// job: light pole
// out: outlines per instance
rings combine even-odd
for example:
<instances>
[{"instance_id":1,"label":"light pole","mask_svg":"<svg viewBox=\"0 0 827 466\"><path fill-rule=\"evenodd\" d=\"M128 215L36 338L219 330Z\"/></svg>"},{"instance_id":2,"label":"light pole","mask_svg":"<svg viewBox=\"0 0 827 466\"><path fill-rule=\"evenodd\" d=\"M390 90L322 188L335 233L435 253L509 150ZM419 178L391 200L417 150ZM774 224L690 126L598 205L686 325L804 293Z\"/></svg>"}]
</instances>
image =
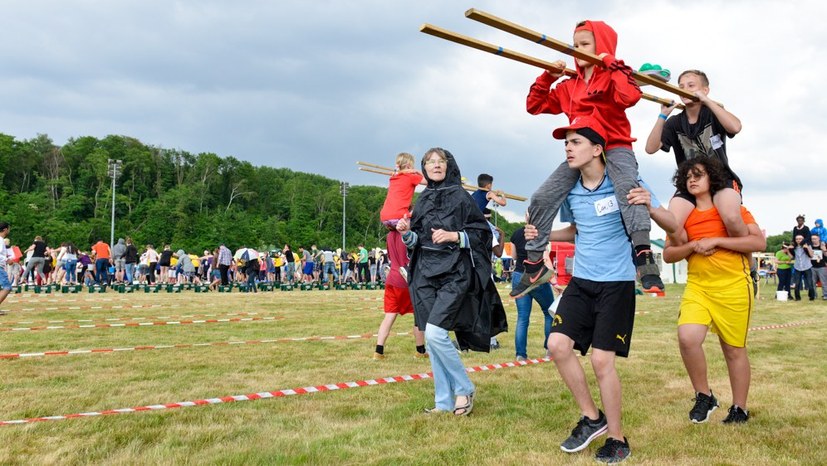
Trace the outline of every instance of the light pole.
<instances>
[{"instance_id":1,"label":"light pole","mask_svg":"<svg viewBox=\"0 0 827 466\"><path fill-rule=\"evenodd\" d=\"M344 181L340 183L340 191L342 195L343 200L342 217L342 253L344 254L346 250L346 202L347 192L349 187L349 183Z\"/></svg>"},{"instance_id":2,"label":"light pole","mask_svg":"<svg viewBox=\"0 0 827 466\"><path fill-rule=\"evenodd\" d=\"M111 222L111 226L110 247L114 246L115 213L116 187L116 181L119 174L119 170L122 165L122 160L108 159L108 174L112 179L112 199Z\"/></svg>"}]
</instances>

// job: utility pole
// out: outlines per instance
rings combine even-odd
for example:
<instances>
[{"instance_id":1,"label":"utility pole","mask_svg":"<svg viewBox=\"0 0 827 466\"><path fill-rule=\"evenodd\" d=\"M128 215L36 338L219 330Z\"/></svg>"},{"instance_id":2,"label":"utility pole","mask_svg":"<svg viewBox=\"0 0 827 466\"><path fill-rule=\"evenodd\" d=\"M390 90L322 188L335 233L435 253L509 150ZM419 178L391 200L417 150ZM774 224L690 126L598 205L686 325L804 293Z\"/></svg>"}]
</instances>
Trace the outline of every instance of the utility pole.
<instances>
[{"instance_id":1,"label":"utility pole","mask_svg":"<svg viewBox=\"0 0 827 466\"><path fill-rule=\"evenodd\" d=\"M344 181L340 183L340 192L342 195L343 200L342 217L342 253L344 254L346 250L346 199L349 186L349 183Z\"/></svg>"},{"instance_id":2,"label":"utility pole","mask_svg":"<svg viewBox=\"0 0 827 466\"><path fill-rule=\"evenodd\" d=\"M112 179L112 199L111 222L111 226L110 247L114 247L115 212L116 188L116 181L119 174L119 170L123 164L122 160L108 159L108 174Z\"/></svg>"}]
</instances>

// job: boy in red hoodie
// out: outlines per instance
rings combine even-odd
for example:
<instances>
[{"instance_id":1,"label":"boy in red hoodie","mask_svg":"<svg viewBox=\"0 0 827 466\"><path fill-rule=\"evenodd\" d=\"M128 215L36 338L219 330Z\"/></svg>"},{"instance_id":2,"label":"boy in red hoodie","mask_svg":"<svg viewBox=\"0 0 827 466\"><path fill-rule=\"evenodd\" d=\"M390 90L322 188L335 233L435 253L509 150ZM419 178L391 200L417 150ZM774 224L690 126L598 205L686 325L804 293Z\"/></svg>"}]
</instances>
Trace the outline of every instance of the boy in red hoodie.
<instances>
[{"instance_id":1,"label":"boy in red hoodie","mask_svg":"<svg viewBox=\"0 0 827 466\"><path fill-rule=\"evenodd\" d=\"M641 96L641 91L631 74L632 70L614 56L617 43L617 33L603 21L584 21L578 24L574 32L574 48L597 55L603 60L604 67L598 67L585 60L575 59L578 76L564 80L552 89L551 85L563 75L546 71L535 80L527 98L527 112L536 115L543 113L557 114L565 113L572 122L576 116L592 116L606 129L608 138L605 155L609 176L615 187L615 199L606 199L612 210L620 209L625 227L634 248L635 262L644 291L663 291L664 287L650 247L651 220L645 206L628 204L627 197L630 190L639 186L636 158L632 149L631 125L624 111L637 103ZM540 235L525 245L529 257L524 262L525 271L519 284L512 289L511 297L520 297L551 278L554 272L546 267L542 255L548 241L554 218L567 195L575 185L579 177L579 171L570 169L565 160L532 196L528 210L529 223L535 225ZM558 61L556 65L564 70L566 62Z\"/></svg>"}]
</instances>

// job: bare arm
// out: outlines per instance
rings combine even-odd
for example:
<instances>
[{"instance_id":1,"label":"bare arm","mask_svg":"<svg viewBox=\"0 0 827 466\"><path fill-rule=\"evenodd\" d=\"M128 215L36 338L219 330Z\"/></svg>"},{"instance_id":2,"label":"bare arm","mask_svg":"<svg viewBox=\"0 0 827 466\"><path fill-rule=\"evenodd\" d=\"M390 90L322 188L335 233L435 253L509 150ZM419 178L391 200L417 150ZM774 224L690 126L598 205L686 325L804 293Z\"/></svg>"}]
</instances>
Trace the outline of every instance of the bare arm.
<instances>
[{"instance_id":1,"label":"bare arm","mask_svg":"<svg viewBox=\"0 0 827 466\"><path fill-rule=\"evenodd\" d=\"M571 223L568 227L556 230L553 230L550 234L550 241L574 242L577 231L575 223Z\"/></svg>"},{"instance_id":2,"label":"bare arm","mask_svg":"<svg viewBox=\"0 0 827 466\"><path fill-rule=\"evenodd\" d=\"M663 254L663 258L666 263L675 263L687 258L695 252L694 249L695 242L687 242L680 245L674 245L667 239Z\"/></svg>"},{"instance_id":3,"label":"bare arm","mask_svg":"<svg viewBox=\"0 0 827 466\"><path fill-rule=\"evenodd\" d=\"M643 187L632 188L627 196L628 203L631 205L645 205L652 219L669 235L674 235L682 228L678 224L673 213L661 206L653 208L651 204L651 194Z\"/></svg>"},{"instance_id":4,"label":"bare arm","mask_svg":"<svg viewBox=\"0 0 827 466\"><path fill-rule=\"evenodd\" d=\"M491 200L500 206L505 206L507 202L503 192L499 190L495 191L492 190L487 193L486 196L487 199Z\"/></svg>"},{"instance_id":5,"label":"bare arm","mask_svg":"<svg viewBox=\"0 0 827 466\"><path fill-rule=\"evenodd\" d=\"M751 253L757 251L763 251L766 247L766 241L757 224L752 223L748 225L748 235L741 237L725 237L703 238L692 242L695 252L702 253L706 253L717 248L729 249L736 252L745 253Z\"/></svg>"},{"instance_id":6,"label":"bare arm","mask_svg":"<svg viewBox=\"0 0 827 466\"><path fill-rule=\"evenodd\" d=\"M655 154L662 146L662 139L663 129L667 119L658 116L649 136L648 136L645 148L646 153L651 154ZM661 105L661 115L668 117L678 104L676 103L671 106Z\"/></svg>"},{"instance_id":7,"label":"bare arm","mask_svg":"<svg viewBox=\"0 0 827 466\"><path fill-rule=\"evenodd\" d=\"M573 223L567 227L562 229L552 231L549 236L550 241L572 241L575 239L576 229L576 225ZM525 239L530 241L538 237L539 232L533 224L526 224L524 234Z\"/></svg>"},{"instance_id":8,"label":"bare arm","mask_svg":"<svg viewBox=\"0 0 827 466\"><path fill-rule=\"evenodd\" d=\"M703 105L707 106L712 112L727 132L731 134L737 134L741 131L742 127L741 121L737 117L717 103L708 98L703 92L696 92L696 95Z\"/></svg>"}]
</instances>

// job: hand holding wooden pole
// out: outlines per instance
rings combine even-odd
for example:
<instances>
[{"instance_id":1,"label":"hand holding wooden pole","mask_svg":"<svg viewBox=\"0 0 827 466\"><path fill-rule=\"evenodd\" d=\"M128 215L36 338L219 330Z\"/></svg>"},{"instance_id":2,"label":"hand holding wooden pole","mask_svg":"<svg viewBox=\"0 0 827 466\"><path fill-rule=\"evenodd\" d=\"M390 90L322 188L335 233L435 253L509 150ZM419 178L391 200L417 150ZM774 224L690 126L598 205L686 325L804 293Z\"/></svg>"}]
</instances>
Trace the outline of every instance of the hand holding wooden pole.
<instances>
[{"instance_id":1,"label":"hand holding wooden pole","mask_svg":"<svg viewBox=\"0 0 827 466\"><path fill-rule=\"evenodd\" d=\"M603 61L596 55L577 49L573 46L540 33L503 19L491 14L473 8L466 11L466 17L501 30L507 32L582 60L588 61L594 65L605 67ZM632 76L639 82L652 85L661 89L692 100L697 101L698 99L695 95L676 86L669 84L658 79L632 70Z\"/></svg>"},{"instance_id":2,"label":"hand holding wooden pole","mask_svg":"<svg viewBox=\"0 0 827 466\"><path fill-rule=\"evenodd\" d=\"M556 74L562 73L564 75L570 77L575 77L577 72L571 69L558 67L554 63L535 58L524 54L476 39L429 24L423 24L420 28L421 32L459 44L506 58L543 69ZM642 93L641 97L647 100L665 105L671 106L675 102L646 93ZM684 108L682 104L678 104L678 108Z\"/></svg>"}]
</instances>

